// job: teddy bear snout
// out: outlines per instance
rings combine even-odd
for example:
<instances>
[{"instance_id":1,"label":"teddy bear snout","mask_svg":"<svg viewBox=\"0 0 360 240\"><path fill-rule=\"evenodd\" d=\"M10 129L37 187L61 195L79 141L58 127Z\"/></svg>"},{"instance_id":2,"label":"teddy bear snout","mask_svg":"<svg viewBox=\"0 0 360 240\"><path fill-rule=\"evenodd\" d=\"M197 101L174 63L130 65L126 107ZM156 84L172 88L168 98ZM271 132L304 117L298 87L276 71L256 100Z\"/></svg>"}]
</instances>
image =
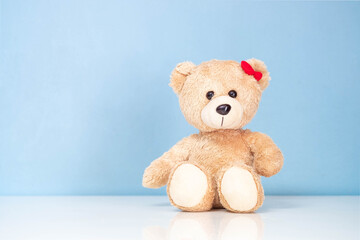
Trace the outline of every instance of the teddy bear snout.
<instances>
[{"instance_id":1,"label":"teddy bear snout","mask_svg":"<svg viewBox=\"0 0 360 240\"><path fill-rule=\"evenodd\" d=\"M223 105L219 105L216 109L216 112L222 115L226 115L230 112L231 108L232 107L228 104L221 104Z\"/></svg>"},{"instance_id":2,"label":"teddy bear snout","mask_svg":"<svg viewBox=\"0 0 360 240\"><path fill-rule=\"evenodd\" d=\"M211 128L216 129L234 129L239 128L242 120L243 110L242 106L238 100L229 96L220 96L215 98L214 98L205 105L201 112L201 119L205 125Z\"/></svg>"}]
</instances>

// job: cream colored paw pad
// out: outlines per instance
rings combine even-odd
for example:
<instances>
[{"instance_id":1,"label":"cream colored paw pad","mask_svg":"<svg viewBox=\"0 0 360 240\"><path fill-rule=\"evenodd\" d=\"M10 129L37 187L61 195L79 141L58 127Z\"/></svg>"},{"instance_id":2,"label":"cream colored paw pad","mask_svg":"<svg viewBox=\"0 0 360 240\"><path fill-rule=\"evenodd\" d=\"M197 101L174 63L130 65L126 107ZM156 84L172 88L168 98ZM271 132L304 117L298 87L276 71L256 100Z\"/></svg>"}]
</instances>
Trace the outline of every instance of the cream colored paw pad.
<instances>
[{"instance_id":1,"label":"cream colored paw pad","mask_svg":"<svg viewBox=\"0 0 360 240\"><path fill-rule=\"evenodd\" d=\"M222 179L221 184L221 192L226 201L233 210L240 211L247 211L251 209L256 206L257 202L257 197L258 193L257 189L256 184L251 173L243 168L236 167L232 167L226 171Z\"/></svg>"},{"instance_id":2,"label":"cream colored paw pad","mask_svg":"<svg viewBox=\"0 0 360 240\"><path fill-rule=\"evenodd\" d=\"M194 165L190 164L183 164L176 169L172 177L169 188L169 194L174 203L180 206L187 207L193 207L197 205L201 202L207 191L208 185L206 175L199 168Z\"/></svg>"}]
</instances>

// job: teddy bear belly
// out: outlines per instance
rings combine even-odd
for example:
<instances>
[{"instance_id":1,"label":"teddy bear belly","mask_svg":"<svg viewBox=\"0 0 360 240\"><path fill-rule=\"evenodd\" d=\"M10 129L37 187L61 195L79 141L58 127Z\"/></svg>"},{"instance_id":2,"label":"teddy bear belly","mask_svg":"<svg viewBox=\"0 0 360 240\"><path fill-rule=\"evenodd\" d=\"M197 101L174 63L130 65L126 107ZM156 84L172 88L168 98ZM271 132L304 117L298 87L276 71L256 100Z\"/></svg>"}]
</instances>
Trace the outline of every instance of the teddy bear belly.
<instances>
[{"instance_id":1,"label":"teddy bear belly","mask_svg":"<svg viewBox=\"0 0 360 240\"><path fill-rule=\"evenodd\" d=\"M198 154L192 154L189 158L189 163L194 163L194 164L204 168L207 172L213 176L220 170L224 167L228 167L239 164L245 164L251 167L253 162L253 157L250 152L245 151L241 152L237 151L229 151L225 152L221 151L222 152L216 151L202 151Z\"/></svg>"}]
</instances>

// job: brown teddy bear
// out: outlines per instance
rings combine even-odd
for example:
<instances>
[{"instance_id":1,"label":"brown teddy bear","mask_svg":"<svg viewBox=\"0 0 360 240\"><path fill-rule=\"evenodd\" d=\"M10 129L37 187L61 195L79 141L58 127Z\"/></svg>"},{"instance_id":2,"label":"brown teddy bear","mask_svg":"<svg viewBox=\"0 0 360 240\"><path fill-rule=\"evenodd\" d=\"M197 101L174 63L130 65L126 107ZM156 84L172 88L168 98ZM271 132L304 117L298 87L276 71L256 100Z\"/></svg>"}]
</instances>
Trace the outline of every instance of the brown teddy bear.
<instances>
[{"instance_id":1,"label":"brown teddy bear","mask_svg":"<svg viewBox=\"0 0 360 240\"><path fill-rule=\"evenodd\" d=\"M232 212L252 212L256 210L262 205L264 198L263 189L260 180L260 176L269 177L279 172L283 164L283 157L281 151L267 135L242 129L254 116L258 108L263 90L268 86L270 77L265 65L262 61L255 59L240 62L213 60L202 63L197 66L190 62L179 63L172 72L170 85L179 97L180 107L187 121L195 127L199 129L199 133L184 138L159 158L153 161L145 171L143 178L143 186L150 188L158 188L167 184L167 193L172 204L180 209L187 211L202 211L223 207Z\"/></svg>"}]
</instances>

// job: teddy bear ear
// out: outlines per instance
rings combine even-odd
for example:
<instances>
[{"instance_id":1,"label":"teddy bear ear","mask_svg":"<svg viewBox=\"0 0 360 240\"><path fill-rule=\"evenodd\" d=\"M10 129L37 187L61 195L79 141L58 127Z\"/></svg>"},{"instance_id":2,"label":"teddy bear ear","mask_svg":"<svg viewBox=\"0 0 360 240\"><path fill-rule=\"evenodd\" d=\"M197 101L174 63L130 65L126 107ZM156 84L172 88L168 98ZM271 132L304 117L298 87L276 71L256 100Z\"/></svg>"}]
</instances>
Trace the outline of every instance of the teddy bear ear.
<instances>
[{"instance_id":1,"label":"teddy bear ear","mask_svg":"<svg viewBox=\"0 0 360 240\"><path fill-rule=\"evenodd\" d=\"M170 78L170 87L172 87L175 93L178 94L180 93L187 77L188 76L190 75L192 71L196 66L194 63L187 61L178 64L173 71Z\"/></svg>"},{"instance_id":2,"label":"teddy bear ear","mask_svg":"<svg viewBox=\"0 0 360 240\"><path fill-rule=\"evenodd\" d=\"M252 58L245 61L253 68L254 72L255 70L255 74L254 76L260 86L261 91L264 91L267 87L269 84L269 80L270 82L271 78L266 66L263 61L256 59ZM262 74L258 74L263 76L259 77L259 80L255 77L258 77L258 76L256 76L256 72L260 72ZM244 71L243 62L241 65L243 68Z\"/></svg>"}]
</instances>

